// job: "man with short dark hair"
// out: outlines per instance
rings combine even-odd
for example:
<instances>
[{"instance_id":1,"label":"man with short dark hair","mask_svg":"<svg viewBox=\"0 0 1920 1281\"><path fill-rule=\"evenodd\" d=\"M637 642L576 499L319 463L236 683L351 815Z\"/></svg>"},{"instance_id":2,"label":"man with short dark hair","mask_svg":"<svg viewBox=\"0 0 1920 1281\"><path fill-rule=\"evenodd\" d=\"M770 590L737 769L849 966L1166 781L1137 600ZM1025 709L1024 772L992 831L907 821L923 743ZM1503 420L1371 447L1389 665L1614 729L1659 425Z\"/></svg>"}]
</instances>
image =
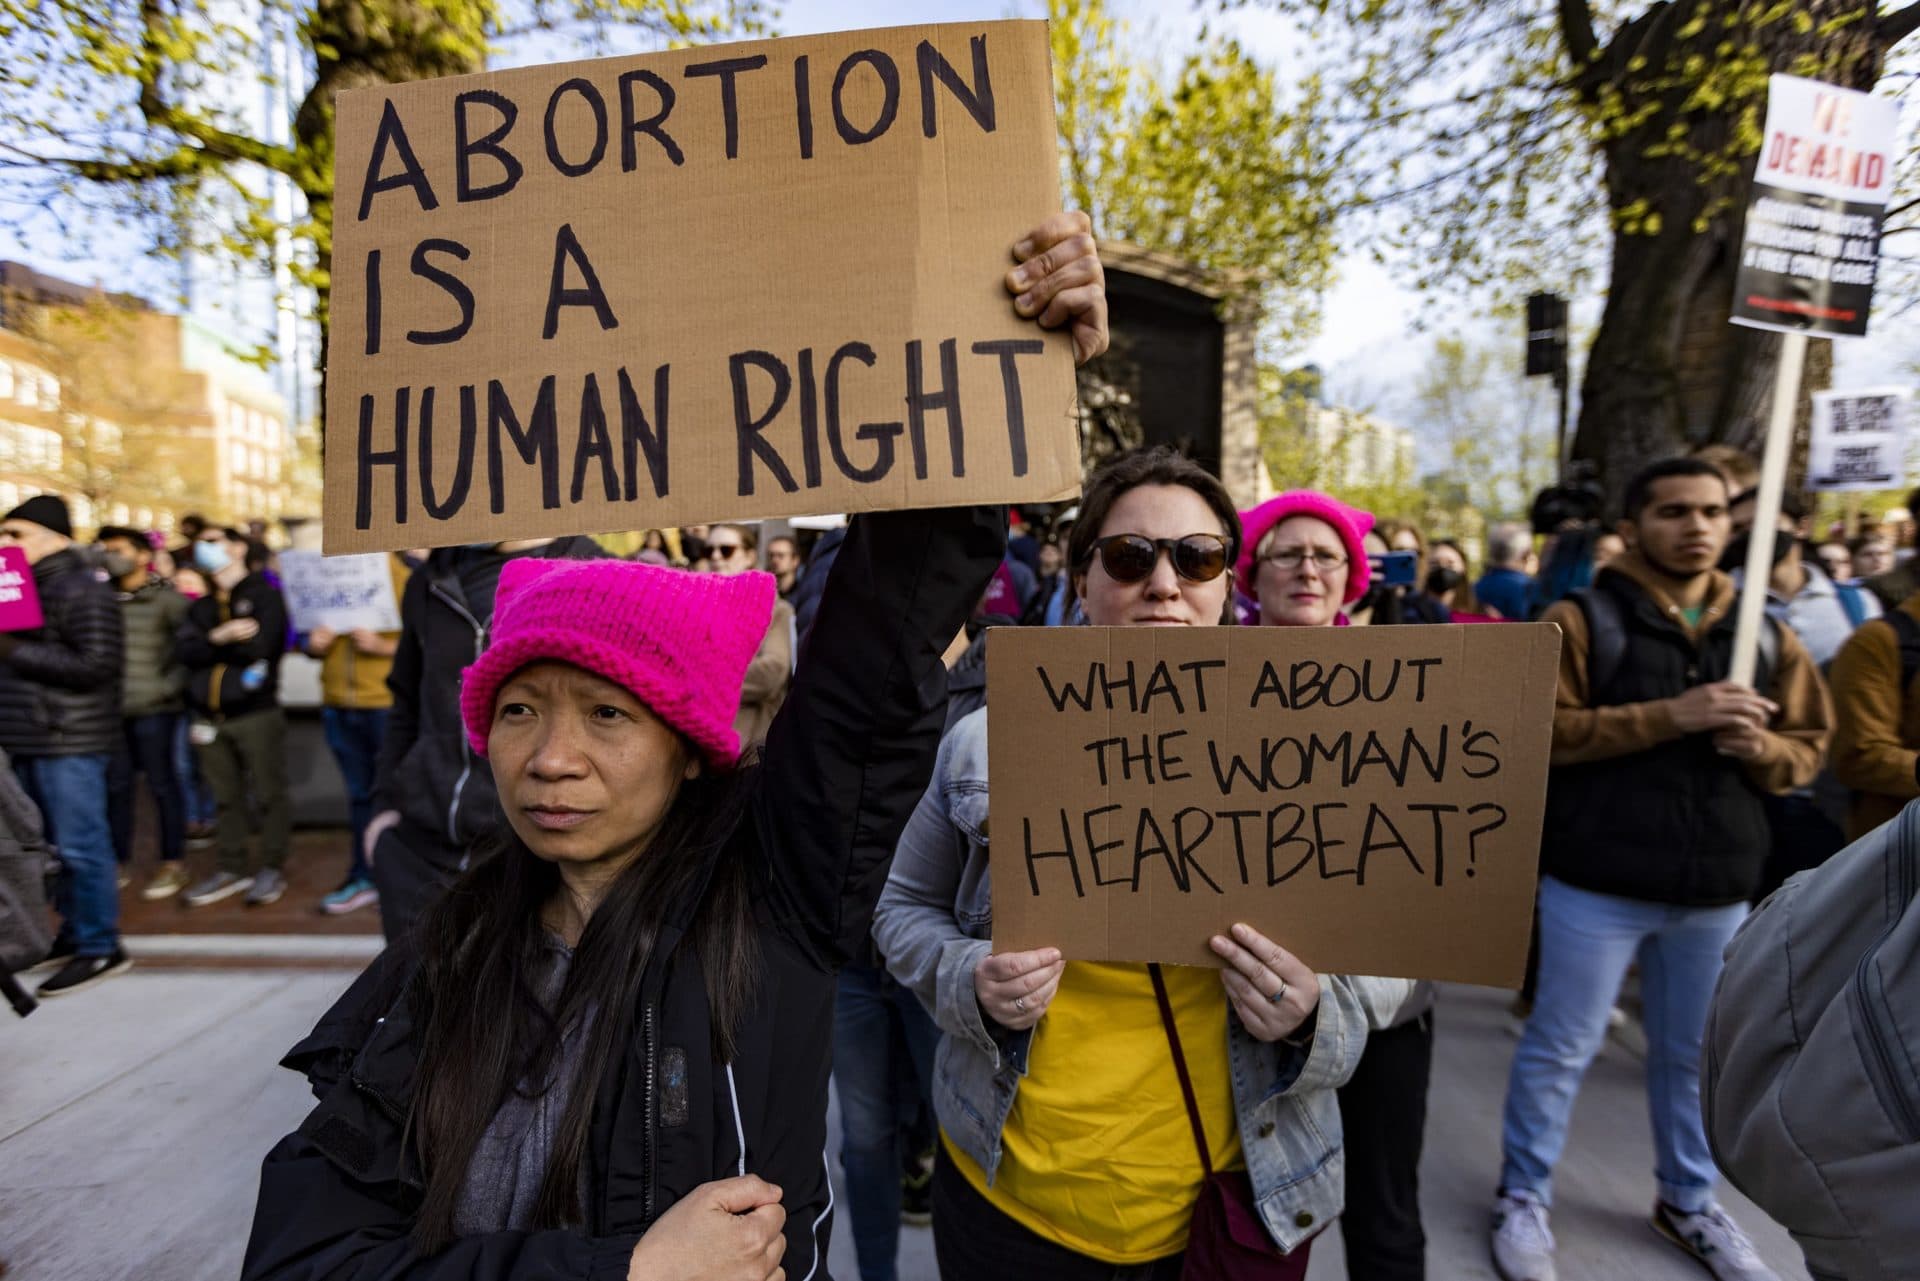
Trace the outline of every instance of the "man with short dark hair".
<instances>
[{"instance_id":1,"label":"man with short dark hair","mask_svg":"<svg viewBox=\"0 0 1920 1281\"><path fill-rule=\"evenodd\" d=\"M174 766L174 748L184 708L185 674L174 654L175 637L187 614L188 602L170 583L152 572L154 550L144 533L130 528L110 526L100 528L97 541L121 611L126 636L122 686L123 737L109 771L110 819L117 862L124 867L131 859L136 774L144 775L155 806L162 863L141 893L149 901L168 898L186 888L184 794Z\"/></svg>"},{"instance_id":2,"label":"man with short dark hair","mask_svg":"<svg viewBox=\"0 0 1920 1281\"><path fill-rule=\"evenodd\" d=\"M285 892L284 866L291 840L291 804L287 780L285 714L278 700L279 665L286 646L287 612L282 594L265 579L269 551L237 529L210 527L195 541L195 565L209 579L210 594L192 603L176 638L176 654L188 673L188 700L193 716L191 732L199 764L216 796L217 871L183 892L182 901L189 907L205 906L244 892L248 907L275 903ZM250 811L259 810L259 870L250 871Z\"/></svg>"},{"instance_id":3,"label":"man with short dark hair","mask_svg":"<svg viewBox=\"0 0 1920 1281\"><path fill-rule=\"evenodd\" d=\"M44 493L26 500L0 520L0 544L20 547L31 566L45 621L35 630L0 634L0 745L40 812L64 868L57 894L61 928L45 964L58 964L58 971L37 989L41 996L66 995L126 969L130 964L119 940L117 871L108 819L107 771L121 734L122 617L112 595L72 546L72 525L65 500Z\"/></svg>"},{"instance_id":4,"label":"man with short dark hair","mask_svg":"<svg viewBox=\"0 0 1920 1281\"><path fill-rule=\"evenodd\" d=\"M1539 896L1539 975L1535 1001L1512 1065L1504 1113L1503 1166L1491 1240L1495 1264L1507 1281L1554 1281L1553 1242L1548 1226L1553 1170L1564 1145L1579 1082L1604 1040L1613 1003L1629 964L1640 962L1648 1044L1646 1071L1657 1158L1654 1227L1724 1281L1773 1281L1743 1232L1713 1199L1716 1171L1700 1119L1699 1057L1705 1017L1724 947L1745 915L1770 845L1762 793L1781 793L1813 781L1829 731L1831 711L1815 666L1791 631L1769 624L1754 691L1731 681L1736 588L1717 566L1730 534L1728 485L1720 471L1701 459L1672 459L1647 468L1629 485L1620 533L1629 547L1584 591L1551 606L1544 617L1563 631Z\"/></svg>"},{"instance_id":5,"label":"man with short dark hair","mask_svg":"<svg viewBox=\"0 0 1920 1281\"><path fill-rule=\"evenodd\" d=\"M800 556L797 542L791 536L779 535L769 540L766 551L766 571L775 575L781 599L790 599L799 577Z\"/></svg>"},{"instance_id":6,"label":"man with short dark hair","mask_svg":"<svg viewBox=\"0 0 1920 1281\"><path fill-rule=\"evenodd\" d=\"M1886 612L1894 611L1920 590L1920 557L1911 557L1904 563L1894 564L1892 541L1883 535L1869 535L1854 540L1848 549L1853 559L1853 572L1879 599ZM1906 501L1907 511L1915 517L1920 517L1920 488L1909 493ZM1920 523L1916 523L1915 545L1920 547Z\"/></svg>"}]
</instances>

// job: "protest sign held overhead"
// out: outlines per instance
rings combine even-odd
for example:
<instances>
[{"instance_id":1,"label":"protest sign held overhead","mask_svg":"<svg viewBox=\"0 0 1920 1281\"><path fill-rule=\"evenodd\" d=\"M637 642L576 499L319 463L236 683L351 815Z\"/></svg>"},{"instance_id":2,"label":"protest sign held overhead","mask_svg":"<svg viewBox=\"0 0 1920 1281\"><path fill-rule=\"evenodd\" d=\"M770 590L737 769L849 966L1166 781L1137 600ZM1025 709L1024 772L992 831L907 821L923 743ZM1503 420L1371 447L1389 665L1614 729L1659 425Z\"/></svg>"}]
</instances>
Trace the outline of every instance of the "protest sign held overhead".
<instances>
[{"instance_id":1,"label":"protest sign held overhead","mask_svg":"<svg viewBox=\"0 0 1920 1281\"><path fill-rule=\"evenodd\" d=\"M363 551L823 512L1062 498L1079 488L1071 339L1019 318L1004 287L1014 241L1060 207L1050 65L1043 22L984 22L753 42L409 83L340 95L325 521L327 551Z\"/></svg>"},{"instance_id":2,"label":"protest sign held overhead","mask_svg":"<svg viewBox=\"0 0 1920 1281\"><path fill-rule=\"evenodd\" d=\"M1778 73L1770 77L1765 133L1748 207L1732 319L1748 326L1828 336L1865 336L1877 270L1881 220L1893 188L1899 106L1891 99Z\"/></svg>"},{"instance_id":3,"label":"protest sign held overhead","mask_svg":"<svg viewBox=\"0 0 1920 1281\"><path fill-rule=\"evenodd\" d=\"M44 626L44 615L32 569L23 550L16 546L0 547L0 633L30 630Z\"/></svg>"},{"instance_id":4,"label":"protest sign held overhead","mask_svg":"<svg viewBox=\"0 0 1920 1281\"><path fill-rule=\"evenodd\" d=\"M1849 391L1819 391L1813 392L1807 479L1808 488L1825 491L1876 490L1905 486L1909 394L1906 389L1885 387Z\"/></svg>"},{"instance_id":5,"label":"protest sign held overhead","mask_svg":"<svg viewBox=\"0 0 1920 1281\"><path fill-rule=\"evenodd\" d=\"M1537 870L1561 634L1550 625L1393 628L999 629L989 641L989 749L995 951L1058 947L1068 959L1218 965L1207 939L1238 921L1254 926L1321 971L1517 985L1525 967Z\"/></svg>"},{"instance_id":6,"label":"protest sign held overhead","mask_svg":"<svg viewBox=\"0 0 1920 1281\"><path fill-rule=\"evenodd\" d=\"M393 570L389 555L377 553L328 557L313 552L288 550L279 555L279 569L293 629L304 634L322 626L340 634L362 629L379 632L399 630L402 625L393 587Z\"/></svg>"}]
</instances>

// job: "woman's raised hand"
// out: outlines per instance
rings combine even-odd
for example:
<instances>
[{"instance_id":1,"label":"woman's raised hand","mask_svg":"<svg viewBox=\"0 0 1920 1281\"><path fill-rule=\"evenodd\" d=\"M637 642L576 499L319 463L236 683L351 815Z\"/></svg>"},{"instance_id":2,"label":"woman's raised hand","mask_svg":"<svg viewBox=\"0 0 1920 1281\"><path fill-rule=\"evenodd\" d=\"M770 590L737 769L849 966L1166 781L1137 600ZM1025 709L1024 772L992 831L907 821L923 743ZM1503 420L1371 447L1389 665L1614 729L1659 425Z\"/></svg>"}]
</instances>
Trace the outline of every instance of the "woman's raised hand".
<instances>
[{"instance_id":1,"label":"woman's raised hand","mask_svg":"<svg viewBox=\"0 0 1920 1281\"><path fill-rule=\"evenodd\" d=\"M705 1183L671 1206L640 1239L630 1257L628 1281L784 1281L783 1260L786 1244L783 1233L786 1216L781 1203L782 1189L750 1175Z\"/></svg>"},{"instance_id":2,"label":"woman's raised hand","mask_svg":"<svg viewBox=\"0 0 1920 1281\"><path fill-rule=\"evenodd\" d=\"M1022 316L1036 319L1045 329L1070 324L1077 363L1082 364L1107 350L1109 343L1107 308L1104 290L1104 269L1099 259L1089 217L1079 210L1054 214L1015 244L1012 251L1017 264L1006 276L1006 287L1015 297L1015 310Z\"/></svg>"},{"instance_id":3,"label":"woman's raised hand","mask_svg":"<svg viewBox=\"0 0 1920 1281\"><path fill-rule=\"evenodd\" d=\"M982 959L974 972L975 995L984 1013L1000 1025L1012 1030L1024 1030L1037 1024L1058 989L1065 963L1058 949L1046 948L1031 951L990 955Z\"/></svg>"},{"instance_id":4,"label":"woman's raised hand","mask_svg":"<svg viewBox=\"0 0 1920 1281\"><path fill-rule=\"evenodd\" d=\"M1232 1005L1245 1029L1259 1040L1272 1042L1295 1035L1318 1007L1321 986L1314 972L1289 952L1248 925L1236 923L1228 936L1216 935L1209 941L1214 952L1227 963L1221 974Z\"/></svg>"}]
</instances>

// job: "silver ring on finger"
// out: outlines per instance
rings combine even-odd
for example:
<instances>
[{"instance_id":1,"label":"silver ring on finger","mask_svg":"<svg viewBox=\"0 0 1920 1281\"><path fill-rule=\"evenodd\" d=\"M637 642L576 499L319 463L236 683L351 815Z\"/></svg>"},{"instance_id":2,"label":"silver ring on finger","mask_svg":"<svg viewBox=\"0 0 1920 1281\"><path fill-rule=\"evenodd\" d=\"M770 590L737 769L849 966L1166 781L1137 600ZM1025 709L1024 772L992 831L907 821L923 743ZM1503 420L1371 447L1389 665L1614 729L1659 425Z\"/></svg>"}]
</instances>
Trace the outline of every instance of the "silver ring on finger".
<instances>
[{"instance_id":1,"label":"silver ring on finger","mask_svg":"<svg viewBox=\"0 0 1920 1281\"><path fill-rule=\"evenodd\" d=\"M1014 1005L1016 1011L1023 1013L1027 1010L1026 1001L1024 995L1016 998Z\"/></svg>"},{"instance_id":2,"label":"silver ring on finger","mask_svg":"<svg viewBox=\"0 0 1920 1281\"><path fill-rule=\"evenodd\" d=\"M1278 976L1280 985L1277 991L1268 998L1272 1004L1277 1006L1283 1003L1287 995L1289 988L1287 981L1282 977Z\"/></svg>"}]
</instances>

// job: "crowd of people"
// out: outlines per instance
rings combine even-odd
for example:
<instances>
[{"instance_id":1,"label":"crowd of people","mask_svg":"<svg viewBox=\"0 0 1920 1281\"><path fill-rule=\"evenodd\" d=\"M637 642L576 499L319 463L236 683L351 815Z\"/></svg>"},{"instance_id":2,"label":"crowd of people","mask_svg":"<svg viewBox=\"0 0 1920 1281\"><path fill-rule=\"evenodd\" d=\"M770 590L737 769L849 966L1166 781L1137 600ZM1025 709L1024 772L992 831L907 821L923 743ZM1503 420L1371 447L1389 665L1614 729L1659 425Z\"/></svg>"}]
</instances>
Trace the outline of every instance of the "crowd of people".
<instances>
[{"instance_id":1,"label":"crowd of people","mask_svg":"<svg viewBox=\"0 0 1920 1281\"><path fill-rule=\"evenodd\" d=\"M110 527L83 546L58 498L30 498L0 524L31 564L47 620L39 631L0 635L0 743L64 865L45 997L79 991L124 969L116 878L130 855L135 778L157 812L158 871L131 892L195 906L282 897L291 825L279 665L290 652L321 661L325 731L350 798L351 845L324 911L378 910L389 947L286 1061L309 1077L320 1104L266 1159L246 1267L248 1277L816 1277L834 1196L824 1150L829 1075L840 1099L846 1205L863 1281L891 1281L901 1222L930 1222L943 1276L1303 1278L1315 1238L1338 1221L1352 1278L1393 1281L1427 1275L1418 1177L1440 994L1426 982L1321 973L1245 924L1209 940L1222 969L1067 962L1056 949L993 950L984 638L994 626L1378 626L1547 620L1564 633L1532 962L1506 1094L1488 1245L1507 1281L1554 1281L1553 1184L1577 1093L1636 968L1654 1146L1652 1226L1723 1281L1774 1277L1715 1195L1719 1169L1701 1107L1702 1041L1723 952L1754 904L1920 797L1920 569L1885 536L1818 540L1797 504L1782 511L1755 681L1731 681L1735 605L1754 511L1752 464L1730 455L1659 460L1636 475L1611 523L1596 489L1575 482L1543 493L1530 523L1493 526L1476 576L1470 546L1316 491L1290 490L1241 512L1216 477L1173 450L1151 447L1109 459L1071 508L870 513L826 533L767 538L751 523L646 531L631 559L582 536L471 545L393 556L398 632L294 631L261 532L183 522L181 543ZM1083 360L1106 345L1099 267L1083 219L1057 218L1020 245L1009 283L1022 313L1070 327ZM204 876L183 870L197 841L216 851Z\"/></svg>"}]
</instances>

